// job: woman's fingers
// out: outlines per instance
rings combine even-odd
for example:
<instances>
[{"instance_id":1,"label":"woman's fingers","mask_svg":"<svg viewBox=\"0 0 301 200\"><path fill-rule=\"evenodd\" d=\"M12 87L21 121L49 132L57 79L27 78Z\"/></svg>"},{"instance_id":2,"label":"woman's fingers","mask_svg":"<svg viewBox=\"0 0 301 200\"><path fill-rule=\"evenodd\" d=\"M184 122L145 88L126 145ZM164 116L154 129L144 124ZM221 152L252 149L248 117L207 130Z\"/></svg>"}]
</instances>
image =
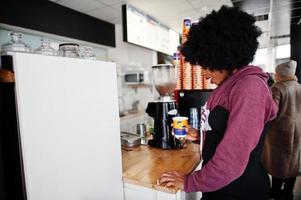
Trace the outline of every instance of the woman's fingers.
<instances>
[{"instance_id":1,"label":"woman's fingers","mask_svg":"<svg viewBox=\"0 0 301 200\"><path fill-rule=\"evenodd\" d=\"M176 177L163 177L159 179L159 185L163 185L169 187L174 186L182 189L183 188L184 180L180 178Z\"/></svg>"},{"instance_id":2,"label":"woman's fingers","mask_svg":"<svg viewBox=\"0 0 301 200\"><path fill-rule=\"evenodd\" d=\"M190 135L194 137L198 137L199 136L199 132L198 129L192 128L190 128L188 132Z\"/></svg>"},{"instance_id":3,"label":"woman's fingers","mask_svg":"<svg viewBox=\"0 0 301 200\"><path fill-rule=\"evenodd\" d=\"M185 175L181 172L175 171L169 171L164 173L160 176L163 177L181 177Z\"/></svg>"},{"instance_id":4,"label":"woman's fingers","mask_svg":"<svg viewBox=\"0 0 301 200\"><path fill-rule=\"evenodd\" d=\"M169 182L165 185L168 187L176 187L176 183L173 181Z\"/></svg>"},{"instance_id":5,"label":"woman's fingers","mask_svg":"<svg viewBox=\"0 0 301 200\"><path fill-rule=\"evenodd\" d=\"M161 176L159 179L159 184L163 184L169 182L175 181L175 178L174 177L165 175L166 176Z\"/></svg>"},{"instance_id":6,"label":"woman's fingers","mask_svg":"<svg viewBox=\"0 0 301 200\"><path fill-rule=\"evenodd\" d=\"M158 180L158 184L168 186L166 187L170 187L172 186L177 187L181 189L185 188L184 187L184 173L176 171L170 171L162 174Z\"/></svg>"},{"instance_id":7,"label":"woman's fingers","mask_svg":"<svg viewBox=\"0 0 301 200\"><path fill-rule=\"evenodd\" d=\"M198 137L196 137L189 134L187 134L185 138L187 140L192 141L196 141L200 138Z\"/></svg>"},{"instance_id":8,"label":"woman's fingers","mask_svg":"<svg viewBox=\"0 0 301 200\"><path fill-rule=\"evenodd\" d=\"M169 176L183 177L184 175L184 173L177 171L171 171L163 173L166 174Z\"/></svg>"},{"instance_id":9,"label":"woman's fingers","mask_svg":"<svg viewBox=\"0 0 301 200\"><path fill-rule=\"evenodd\" d=\"M191 128L190 128L187 133L186 138L186 140L193 141L195 141L199 139L199 134L197 129Z\"/></svg>"},{"instance_id":10,"label":"woman's fingers","mask_svg":"<svg viewBox=\"0 0 301 200\"><path fill-rule=\"evenodd\" d=\"M196 141L198 139L194 137L193 137L190 135L186 135L185 139L191 141Z\"/></svg>"}]
</instances>

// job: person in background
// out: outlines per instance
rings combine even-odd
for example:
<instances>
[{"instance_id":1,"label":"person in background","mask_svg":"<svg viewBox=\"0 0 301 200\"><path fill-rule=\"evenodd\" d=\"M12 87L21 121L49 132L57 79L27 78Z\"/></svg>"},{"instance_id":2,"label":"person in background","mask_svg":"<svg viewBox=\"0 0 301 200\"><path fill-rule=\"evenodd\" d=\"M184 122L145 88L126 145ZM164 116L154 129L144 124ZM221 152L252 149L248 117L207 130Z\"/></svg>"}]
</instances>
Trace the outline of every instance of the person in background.
<instances>
[{"instance_id":1,"label":"person in background","mask_svg":"<svg viewBox=\"0 0 301 200\"><path fill-rule=\"evenodd\" d=\"M275 75L276 74L269 72L267 72L268 76L269 76L268 81L269 82L267 82L270 87L275 83L275 77L274 79Z\"/></svg>"},{"instance_id":2,"label":"person in background","mask_svg":"<svg viewBox=\"0 0 301 200\"><path fill-rule=\"evenodd\" d=\"M276 71L275 78L276 82L271 88L274 100L279 107L276 119L273 120L270 126L265 143L263 158L263 162L269 174L272 174L272 180L271 197L277 200L284 199L293 200L293 190L297 176L300 172L301 168L301 105L301 86L297 81L295 74L297 62L292 60L291 61L281 64L276 67Z\"/></svg>"},{"instance_id":3,"label":"person in background","mask_svg":"<svg viewBox=\"0 0 301 200\"><path fill-rule=\"evenodd\" d=\"M187 61L194 65L204 66L201 70L205 70L206 78L210 78L211 82L219 86L210 94L207 102L203 108L201 130L206 135L202 152L203 165L201 169L190 174L186 174L176 171L165 172L158 179L159 184L167 186L174 186L182 189L186 192L203 192L201 200L266 200L269 196L269 178L261 162L261 158L265 136L265 127L268 122L275 118L278 109L272 98L270 90L267 84L268 75L256 66L248 65L252 61L258 46L257 38L261 33L260 29L256 26L254 17L234 7L222 6L219 11L214 11L196 24L192 25L187 40L183 45L181 51Z\"/></svg>"}]
</instances>

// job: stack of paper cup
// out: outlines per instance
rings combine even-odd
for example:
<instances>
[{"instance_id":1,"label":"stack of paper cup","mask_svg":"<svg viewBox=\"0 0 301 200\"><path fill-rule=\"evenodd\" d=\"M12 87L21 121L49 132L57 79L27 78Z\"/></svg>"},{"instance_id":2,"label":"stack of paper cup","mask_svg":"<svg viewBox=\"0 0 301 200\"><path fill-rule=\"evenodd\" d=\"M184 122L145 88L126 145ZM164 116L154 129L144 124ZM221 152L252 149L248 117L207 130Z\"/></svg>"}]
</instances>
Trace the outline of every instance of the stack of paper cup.
<instances>
[{"instance_id":1,"label":"stack of paper cup","mask_svg":"<svg viewBox=\"0 0 301 200\"><path fill-rule=\"evenodd\" d=\"M179 52L175 53L174 52L173 59L173 63L175 66L177 73L177 81L176 88L174 89L178 90L181 90L182 88L182 68L180 58L181 57Z\"/></svg>"},{"instance_id":2,"label":"stack of paper cup","mask_svg":"<svg viewBox=\"0 0 301 200\"><path fill-rule=\"evenodd\" d=\"M202 70L200 66L199 65L195 65L192 67L193 81L193 89L203 89L202 83L203 84L202 80L202 76L201 72Z\"/></svg>"},{"instance_id":3,"label":"stack of paper cup","mask_svg":"<svg viewBox=\"0 0 301 200\"><path fill-rule=\"evenodd\" d=\"M189 90L193 89L192 86L192 67L190 63L189 62L185 62L183 66L183 89L185 90Z\"/></svg>"}]
</instances>

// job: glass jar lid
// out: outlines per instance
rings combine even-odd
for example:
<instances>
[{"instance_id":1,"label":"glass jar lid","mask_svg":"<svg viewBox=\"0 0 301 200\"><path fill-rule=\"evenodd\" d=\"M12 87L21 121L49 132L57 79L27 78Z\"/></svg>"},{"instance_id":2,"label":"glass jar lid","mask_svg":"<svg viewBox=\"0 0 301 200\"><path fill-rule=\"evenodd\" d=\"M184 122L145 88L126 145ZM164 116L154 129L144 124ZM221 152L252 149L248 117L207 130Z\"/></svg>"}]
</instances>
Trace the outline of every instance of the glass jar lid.
<instances>
[{"instance_id":1,"label":"glass jar lid","mask_svg":"<svg viewBox=\"0 0 301 200\"><path fill-rule=\"evenodd\" d=\"M9 52L28 52L28 53L32 52L32 50L30 46L22 41L22 33L18 32L12 32L9 34L10 40L10 42L6 43L1 46L1 54L7 54Z\"/></svg>"},{"instance_id":2,"label":"glass jar lid","mask_svg":"<svg viewBox=\"0 0 301 200\"><path fill-rule=\"evenodd\" d=\"M43 55L48 55L53 56L57 55L57 51L50 46L50 42L51 43L49 39L45 38L42 38L41 41L41 46L34 50L34 54L35 53Z\"/></svg>"},{"instance_id":3,"label":"glass jar lid","mask_svg":"<svg viewBox=\"0 0 301 200\"><path fill-rule=\"evenodd\" d=\"M75 43L63 43L59 45L59 55L65 57L80 58L80 52L79 45Z\"/></svg>"}]
</instances>

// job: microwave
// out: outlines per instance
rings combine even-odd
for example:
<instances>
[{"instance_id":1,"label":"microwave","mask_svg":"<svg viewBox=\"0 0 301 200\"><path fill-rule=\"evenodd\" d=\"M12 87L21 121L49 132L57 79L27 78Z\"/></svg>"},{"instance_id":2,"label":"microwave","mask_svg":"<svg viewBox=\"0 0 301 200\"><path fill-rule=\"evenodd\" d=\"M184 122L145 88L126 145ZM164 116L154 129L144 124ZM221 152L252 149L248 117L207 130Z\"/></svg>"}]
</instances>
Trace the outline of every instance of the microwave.
<instances>
[{"instance_id":1,"label":"microwave","mask_svg":"<svg viewBox=\"0 0 301 200\"><path fill-rule=\"evenodd\" d=\"M132 85L137 84L150 84L150 79L149 75L150 76L148 71L142 71L140 72L128 72L124 74L124 83L129 85L134 84Z\"/></svg>"}]
</instances>

